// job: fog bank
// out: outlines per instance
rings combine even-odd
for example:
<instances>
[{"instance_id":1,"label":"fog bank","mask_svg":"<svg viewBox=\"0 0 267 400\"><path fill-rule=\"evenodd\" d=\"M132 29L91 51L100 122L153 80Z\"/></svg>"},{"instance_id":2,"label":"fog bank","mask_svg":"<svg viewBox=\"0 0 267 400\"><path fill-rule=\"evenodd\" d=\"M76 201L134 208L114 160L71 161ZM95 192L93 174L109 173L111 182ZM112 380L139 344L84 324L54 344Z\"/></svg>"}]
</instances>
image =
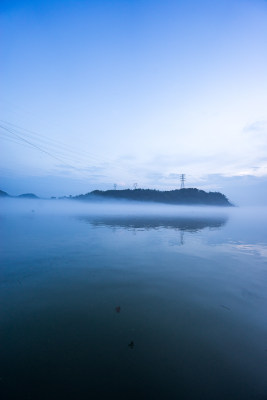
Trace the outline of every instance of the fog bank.
<instances>
[{"instance_id":1,"label":"fog bank","mask_svg":"<svg viewBox=\"0 0 267 400\"><path fill-rule=\"evenodd\" d=\"M97 215L116 216L148 216L152 217L163 216L181 216L192 217L199 215L203 216L220 215L229 215L233 210L226 207L190 206L171 205L151 203L146 203L126 201L113 201L87 202L75 200L54 200L32 199L15 199L9 198L0 200L0 215L38 215L82 215L93 216Z\"/></svg>"}]
</instances>

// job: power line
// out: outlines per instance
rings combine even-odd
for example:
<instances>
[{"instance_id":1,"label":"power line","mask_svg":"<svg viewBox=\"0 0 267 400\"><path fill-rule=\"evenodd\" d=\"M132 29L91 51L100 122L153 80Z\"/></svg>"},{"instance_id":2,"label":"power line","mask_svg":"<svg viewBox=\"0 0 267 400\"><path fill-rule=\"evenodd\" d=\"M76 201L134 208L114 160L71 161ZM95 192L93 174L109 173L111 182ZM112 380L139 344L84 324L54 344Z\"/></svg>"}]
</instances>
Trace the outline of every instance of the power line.
<instances>
[{"instance_id":1,"label":"power line","mask_svg":"<svg viewBox=\"0 0 267 400\"><path fill-rule=\"evenodd\" d=\"M0 124L0 128L2 132L1 138L8 140L16 144L22 145L29 148L33 148L38 151L58 161L63 165L76 171L88 180L90 178L90 174L94 174L93 178L100 176L110 179L110 173L106 174L106 171L100 171L106 169L108 165L96 165L96 161L93 162L92 157L87 155L80 155L79 154L72 155L73 151L64 149L62 145L58 141L57 144L51 143L37 133L26 134L18 129L25 131L25 129L4 121L4 123ZM111 171L115 169L119 169L125 173L125 169L121 166L115 165L113 161ZM77 163L77 160L81 167L73 166L73 162ZM90 163L92 165L88 165L88 158L91 158ZM6 126L3 124L7 124L11 126ZM46 140L48 144L44 143ZM4 120L0 120L0 122ZM9 136L2 136L7 135Z\"/></svg>"},{"instance_id":2,"label":"power line","mask_svg":"<svg viewBox=\"0 0 267 400\"><path fill-rule=\"evenodd\" d=\"M76 154L76 157L81 157L87 160L90 159L96 162L100 163L106 162L114 164L114 161L107 157L99 156L91 153L87 151L78 151L71 146L71 147L55 139L47 138L42 136L38 132L26 129L14 124L4 120L0 119L0 122L12 126L8 128L16 132L20 131L24 132L18 132L22 135L31 140L37 141L41 142L41 145L49 146L54 148L53 151L58 151L59 146L61 150L72 154ZM118 168L124 168L116 166Z\"/></svg>"},{"instance_id":3,"label":"power line","mask_svg":"<svg viewBox=\"0 0 267 400\"><path fill-rule=\"evenodd\" d=\"M52 154L48 151L41 148L40 146L36 145L28 140L15 133L11 130L5 127L0 124L0 128L3 129L11 134L16 138L23 142L24 143L21 143L17 141L16 143L21 145L26 143L26 144L55 159L58 161L59 161L69 168L73 169L85 176L85 173L79 169L72 165L65 162L66 161ZM88 174L86 174L86 178L88 179Z\"/></svg>"},{"instance_id":4,"label":"power line","mask_svg":"<svg viewBox=\"0 0 267 400\"><path fill-rule=\"evenodd\" d=\"M112 169L119 169L125 172L125 168L114 163L114 160L106 159L102 157L102 159L87 152L80 152L75 150L56 140L42 137L39 133L22 128L17 125L11 123L0 119L0 122L10 125L7 127L1 123L0 127L4 128L10 134L19 136L18 140L23 140L35 148L47 153L54 158L59 159L63 162L62 158L73 161L74 157L77 162L83 165L88 163L88 158L90 161L90 163L100 163L103 165L96 168L105 168L105 163L112 163ZM45 145L46 149L43 149ZM25 131L21 132L19 130ZM57 153L57 155L53 154Z\"/></svg>"},{"instance_id":5,"label":"power line","mask_svg":"<svg viewBox=\"0 0 267 400\"><path fill-rule=\"evenodd\" d=\"M57 160L57 161L64 162L64 161L45 150L34 144L28 140L25 139L19 135L15 133L11 130L5 127L0 124L0 128L1 128L7 131L13 135L18 138L22 141L37 149L43 153L48 155L53 158Z\"/></svg>"},{"instance_id":6,"label":"power line","mask_svg":"<svg viewBox=\"0 0 267 400\"><path fill-rule=\"evenodd\" d=\"M72 154L76 154L80 157L86 158L86 159L90 158L94 158L95 160L99 162L99 159L91 154L83 152L78 152L73 149L73 147L71 148L60 142L54 139L49 139L44 137L38 133L26 129L18 126L14 124L1 120L0 121L0 122L4 122L6 124L10 125L11 127L12 128L8 127L9 131L12 130L12 132L18 133L25 138L25 137L29 140L34 140L35 142L38 141L40 145L52 147L54 151L58 152L59 150L59 145L61 150L62 151L67 152ZM20 132L18 131L23 131L25 132ZM24 133L27 132L29 133Z\"/></svg>"}]
</instances>

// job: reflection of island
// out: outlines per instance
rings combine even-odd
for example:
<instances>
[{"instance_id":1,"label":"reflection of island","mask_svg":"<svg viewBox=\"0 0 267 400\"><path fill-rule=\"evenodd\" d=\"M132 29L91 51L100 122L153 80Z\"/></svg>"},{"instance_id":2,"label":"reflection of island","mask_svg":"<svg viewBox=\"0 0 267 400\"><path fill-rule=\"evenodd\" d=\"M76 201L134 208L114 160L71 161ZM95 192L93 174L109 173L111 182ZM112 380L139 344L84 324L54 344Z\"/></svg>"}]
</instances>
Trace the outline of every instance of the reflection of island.
<instances>
[{"instance_id":1,"label":"reflection of island","mask_svg":"<svg viewBox=\"0 0 267 400\"><path fill-rule=\"evenodd\" d=\"M218 229L226 223L228 218L224 215L218 216L183 216L175 217L167 216L161 216L157 217L153 216L102 216L80 217L80 219L94 226L101 226L123 228L128 230L137 229L158 229L162 228L173 229L181 231L196 232L205 228Z\"/></svg>"}]
</instances>

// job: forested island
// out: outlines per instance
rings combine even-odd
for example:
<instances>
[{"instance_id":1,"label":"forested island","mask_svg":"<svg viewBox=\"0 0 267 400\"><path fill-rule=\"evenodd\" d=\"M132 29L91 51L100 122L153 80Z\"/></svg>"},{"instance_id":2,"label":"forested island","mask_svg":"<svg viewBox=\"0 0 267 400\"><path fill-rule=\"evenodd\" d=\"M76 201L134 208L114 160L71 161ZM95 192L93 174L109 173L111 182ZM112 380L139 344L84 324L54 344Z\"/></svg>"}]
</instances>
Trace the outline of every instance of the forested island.
<instances>
[{"instance_id":1,"label":"forested island","mask_svg":"<svg viewBox=\"0 0 267 400\"><path fill-rule=\"evenodd\" d=\"M87 200L92 200L97 198L102 200L106 199L127 200L143 202L152 202L176 205L199 205L222 206L234 206L229 201L225 195L219 192L207 192L194 188L189 188L185 189L181 189L166 191L162 191L150 189L141 189L109 190L103 191L99 190L95 190L89 193L72 197L72 199Z\"/></svg>"}]
</instances>

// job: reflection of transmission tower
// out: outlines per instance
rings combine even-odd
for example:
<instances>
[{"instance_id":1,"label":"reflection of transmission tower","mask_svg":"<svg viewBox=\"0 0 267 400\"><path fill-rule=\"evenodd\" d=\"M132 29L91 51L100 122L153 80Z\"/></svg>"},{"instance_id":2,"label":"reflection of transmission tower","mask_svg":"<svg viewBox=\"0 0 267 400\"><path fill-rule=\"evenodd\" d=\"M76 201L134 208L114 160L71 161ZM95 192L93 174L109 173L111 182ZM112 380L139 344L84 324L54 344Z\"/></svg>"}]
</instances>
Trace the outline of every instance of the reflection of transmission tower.
<instances>
[{"instance_id":1,"label":"reflection of transmission tower","mask_svg":"<svg viewBox=\"0 0 267 400\"><path fill-rule=\"evenodd\" d=\"M184 231L181 230L180 233L180 245L184 245Z\"/></svg>"},{"instance_id":2,"label":"reflection of transmission tower","mask_svg":"<svg viewBox=\"0 0 267 400\"><path fill-rule=\"evenodd\" d=\"M185 179L185 174L181 174L180 177L181 184L180 189L184 189L185 187L185 181L186 177Z\"/></svg>"}]
</instances>

